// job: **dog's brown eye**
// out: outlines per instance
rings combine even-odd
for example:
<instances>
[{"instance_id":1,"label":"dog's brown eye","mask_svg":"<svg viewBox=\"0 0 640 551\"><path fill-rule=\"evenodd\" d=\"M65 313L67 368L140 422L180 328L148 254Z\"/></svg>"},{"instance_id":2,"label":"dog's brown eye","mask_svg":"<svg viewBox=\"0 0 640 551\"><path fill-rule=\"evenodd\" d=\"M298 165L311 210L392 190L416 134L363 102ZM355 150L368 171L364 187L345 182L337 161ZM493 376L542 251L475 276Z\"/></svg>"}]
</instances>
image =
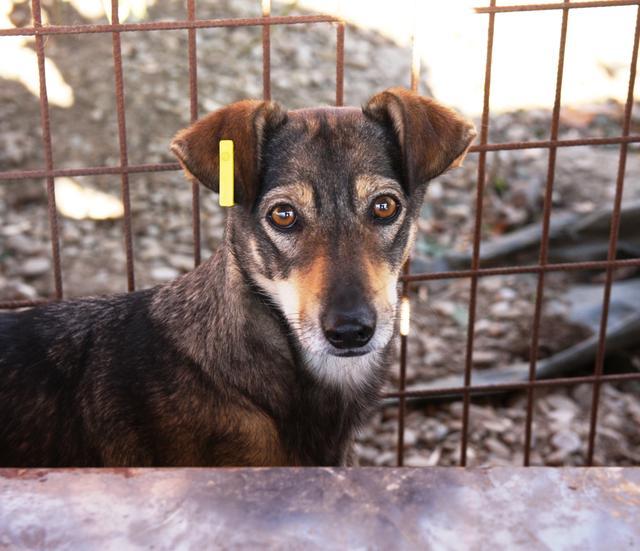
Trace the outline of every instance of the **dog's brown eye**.
<instances>
[{"instance_id":1,"label":"dog's brown eye","mask_svg":"<svg viewBox=\"0 0 640 551\"><path fill-rule=\"evenodd\" d=\"M399 210L399 204L392 196L386 195L381 195L375 199L372 205L372 211L374 218L383 221L390 221L395 217Z\"/></svg>"},{"instance_id":2,"label":"dog's brown eye","mask_svg":"<svg viewBox=\"0 0 640 551\"><path fill-rule=\"evenodd\" d=\"M294 209L291 205L283 204L285 205L279 205L275 207L270 211L269 216L270 221L278 228L283 229L289 229L297 222L297 215Z\"/></svg>"}]
</instances>

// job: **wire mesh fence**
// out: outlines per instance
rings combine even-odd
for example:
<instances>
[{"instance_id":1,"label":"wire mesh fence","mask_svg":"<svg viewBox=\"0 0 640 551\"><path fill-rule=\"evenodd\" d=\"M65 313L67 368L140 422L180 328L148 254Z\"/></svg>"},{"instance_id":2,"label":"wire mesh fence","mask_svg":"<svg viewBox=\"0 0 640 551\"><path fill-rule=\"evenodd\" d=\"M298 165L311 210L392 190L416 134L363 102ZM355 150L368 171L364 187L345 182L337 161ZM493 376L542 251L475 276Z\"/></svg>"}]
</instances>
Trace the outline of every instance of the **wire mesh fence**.
<instances>
[{"instance_id":1,"label":"wire mesh fence","mask_svg":"<svg viewBox=\"0 0 640 551\"><path fill-rule=\"evenodd\" d=\"M601 387L605 383L640 380L640 373L605 374L606 335L614 273L620 267L640 267L640 258L616 258L628 146L640 141L640 136L630 132L640 31L640 0L617 0L582 2L566 0L556 3L497 6L495 0L490 0L489 5L476 8L477 18L488 17L483 105L478 142L470 150L478 159L474 228L470 269L424 273L411 273L407 264L402 277L402 301L411 301L411 289L430 281L464 279L470 281L467 333L465 348L463 385L424 389L407 387L406 378L409 334L401 334L398 388L384 397L398 401L397 464L403 466L405 451L405 423L408 398L451 396L459 397L463 403L459 465L466 466L470 424L470 405L473 396L499 390L524 391L527 395L524 444L524 465L530 465L533 436L533 415L536 389L589 383L592 389L586 464L593 465ZM128 23L119 22L119 0L112 0L110 24L53 25L43 24L41 0L31 0L32 24L24 27L0 29L0 48L2 37L34 36L38 66L40 118L45 166L39 169L0 172L0 181L42 178L46 181L48 215L54 286L53 301L64 298L58 218L55 193L55 178L64 176L115 175L120 176L120 192L124 209L123 226L127 290L135 290L132 218L129 185L130 174L180 170L178 163L133 164L129 162L127 139L126 104L121 35L129 31L156 32L183 30L188 34L190 121L198 119L198 67L197 62L198 30L225 27L261 27L263 97L271 100L271 26L309 24L334 26L336 35L335 64L335 105L342 105L344 98L345 20L335 15L307 15L271 16L271 0L262 0L262 16L251 18L202 19L197 18L195 0L187 0L183 20ZM112 42L115 105L117 116L119 163L112 166L90 166L75 168L54 167L53 146L47 91L45 53L47 35L110 33ZM629 79L621 133L617 136L576 139L560 139L559 128L567 32L573 10L636 5L635 31L629 65ZM491 77L496 17L501 13L542 11L556 10L561 21L558 43L558 60L549 139L495 143L489 142ZM606 261L552 263L549 259L550 223L558 149L598 145L619 146L619 158ZM541 237L537 263L504 267L482 267L480 253L483 217L483 200L487 178L487 154L495 151L540 149L549 151L544 191ZM605 274L597 352L591 375L540 380L535 377L546 276L551 272L588 270L603 270ZM474 384L472 373L479 279L486 276L532 274L538 278L531 326L528 380L511 383ZM200 263L202 247L199 188L194 184L192 190L193 259L195 267ZM420 61L415 45L412 49L411 89L419 90ZM0 301L0 309L22 308L46 302L42 300Z\"/></svg>"}]
</instances>

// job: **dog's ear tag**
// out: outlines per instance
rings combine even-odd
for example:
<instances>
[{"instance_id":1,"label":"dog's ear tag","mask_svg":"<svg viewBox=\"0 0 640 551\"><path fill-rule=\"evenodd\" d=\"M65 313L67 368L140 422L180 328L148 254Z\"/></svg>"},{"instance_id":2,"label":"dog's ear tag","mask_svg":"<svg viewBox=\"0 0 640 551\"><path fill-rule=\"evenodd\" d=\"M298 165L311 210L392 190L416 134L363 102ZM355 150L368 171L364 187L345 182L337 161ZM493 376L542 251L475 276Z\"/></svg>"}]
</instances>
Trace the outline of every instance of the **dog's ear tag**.
<instances>
[{"instance_id":1,"label":"dog's ear tag","mask_svg":"<svg viewBox=\"0 0 640 551\"><path fill-rule=\"evenodd\" d=\"M219 203L221 207L230 207L234 206L234 145L232 140L220 140L219 145Z\"/></svg>"}]
</instances>

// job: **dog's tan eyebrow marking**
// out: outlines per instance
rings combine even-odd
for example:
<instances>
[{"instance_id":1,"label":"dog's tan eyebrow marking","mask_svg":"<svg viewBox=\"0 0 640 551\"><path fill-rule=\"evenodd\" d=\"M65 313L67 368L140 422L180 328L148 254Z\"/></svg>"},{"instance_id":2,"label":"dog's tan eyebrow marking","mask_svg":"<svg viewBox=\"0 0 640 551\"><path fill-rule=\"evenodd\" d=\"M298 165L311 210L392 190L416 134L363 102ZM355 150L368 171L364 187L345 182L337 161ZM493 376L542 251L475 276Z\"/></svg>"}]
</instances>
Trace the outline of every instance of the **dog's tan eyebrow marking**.
<instances>
[{"instance_id":1,"label":"dog's tan eyebrow marking","mask_svg":"<svg viewBox=\"0 0 640 551\"><path fill-rule=\"evenodd\" d=\"M312 186L305 182L294 182L296 183L287 184L280 186L266 194L263 200L263 204L267 204L271 205L279 200L283 202L293 202L295 206L301 207L302 209L309 210L314 208L314 194Z\"/></svg>"},{"instance_id":2,"label":"dog's tan eyebrow marking","mask_svg":"<svg viewBox=\"0 0 640 551\"><path fill-rule=\"evenodd\" d=\"M398 194L402 194L402 189L397 181L392 179L377 175L365 174L357 176L355 180L355 188L356 196L359 202L364 202L372 199L374 195L392 191Z\"/></svg>"}]
</instances>

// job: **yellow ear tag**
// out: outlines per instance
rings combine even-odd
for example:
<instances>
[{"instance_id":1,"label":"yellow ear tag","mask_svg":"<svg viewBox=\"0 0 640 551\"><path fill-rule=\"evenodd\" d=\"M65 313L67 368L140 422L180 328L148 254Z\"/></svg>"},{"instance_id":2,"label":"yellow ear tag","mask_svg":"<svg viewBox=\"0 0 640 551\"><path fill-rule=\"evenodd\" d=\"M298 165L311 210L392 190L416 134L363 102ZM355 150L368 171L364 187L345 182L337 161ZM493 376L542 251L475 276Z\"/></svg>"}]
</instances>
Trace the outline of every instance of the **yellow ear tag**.
<instances>
[{"instance_id":1,"label":"yellow ear tag","mask_svg":"<svg viewBox=\"0 0 640 551\"><path fill-rule=\"evenodd\" d=\"M219 145L219 203L221 207L230 207L234 206L234 145L232 140L220 140Z\"/></svg>"}]
</instances>

